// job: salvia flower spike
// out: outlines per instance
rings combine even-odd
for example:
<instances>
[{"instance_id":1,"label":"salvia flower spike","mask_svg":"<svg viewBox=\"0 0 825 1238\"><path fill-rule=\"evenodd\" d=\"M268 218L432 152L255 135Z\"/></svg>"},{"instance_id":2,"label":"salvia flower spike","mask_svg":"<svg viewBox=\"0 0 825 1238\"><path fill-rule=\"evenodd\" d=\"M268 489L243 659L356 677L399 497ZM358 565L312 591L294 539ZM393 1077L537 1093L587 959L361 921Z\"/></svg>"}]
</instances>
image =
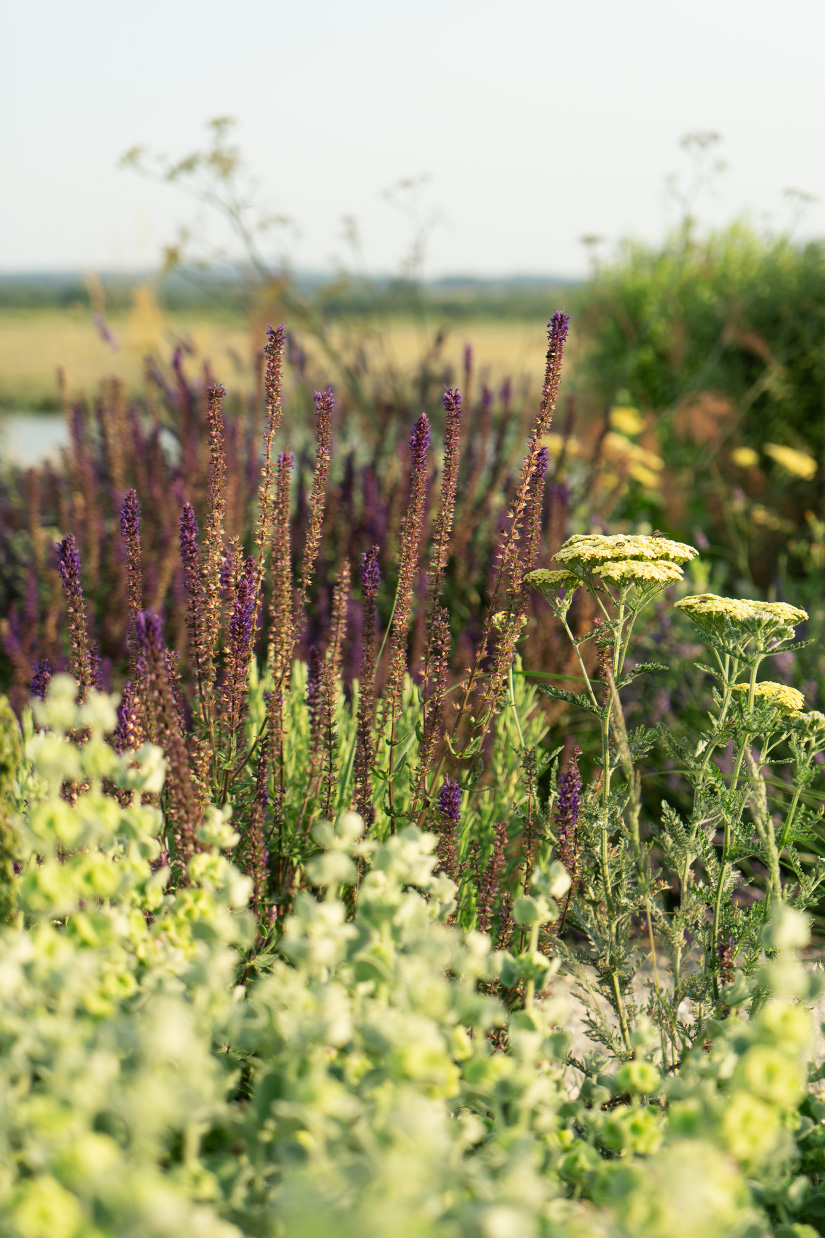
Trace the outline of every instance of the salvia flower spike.
<instances>
[{"instance_id":1,"label":"salvia flower spike","mask_svg":"<svg viewBox=\"0 0 825 1238\"><path fill-rule=\"evenodd\" d=\"M75 537L70 532L56 547L57 565L66 601L70 642L72 671L78 684L80 701L84 700L89 690L100 686L97 653L88 636L85 601L83 593L80 557Z\"/></svg>"}]
</instances>

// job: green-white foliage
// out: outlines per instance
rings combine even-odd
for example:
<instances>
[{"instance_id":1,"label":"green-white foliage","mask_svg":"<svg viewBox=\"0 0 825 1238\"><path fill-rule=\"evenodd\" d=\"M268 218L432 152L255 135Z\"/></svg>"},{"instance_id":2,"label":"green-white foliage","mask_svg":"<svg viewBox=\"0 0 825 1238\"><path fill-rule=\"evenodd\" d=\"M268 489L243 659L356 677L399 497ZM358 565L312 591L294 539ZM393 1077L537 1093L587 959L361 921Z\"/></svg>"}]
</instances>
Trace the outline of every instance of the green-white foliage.
<instances>
[{"instance_id":1,"label":"green-white foliage","mask_svg":"<svg viewBox=\"0 0 825 1238\"><path fill-rule=\"evenodd\" d=\"M465 781L458 852L463 859L476 846L482 869L488 861L496 822L509 822L515 830L527 807L528 789L522 765L525 753L539 753L549 727L537 707L538 691L521 673L521 662L517 656L506 702L497 718L489 756L478 754ZM322 748L312 753L307 703L307 664L295 661L285 702L284 775L285 792L283 833L278 835L277 854L300 872L317 849L307 824L321 813L324 800L323 777L326 756ZM397 738L393 768L393 788L397 828L417 822L423 807L422 799L414 796L419 761L421 706L419 688L406 677L396 729ZM353 801L356 718L358 707L358 682L353 683L349 701L340 690L335 709L336 737L336 789L334 801L336 815L346 811ZM391 833L392 820L388 805L389 726L378 739L374 791L376 814L370 835L382 840ZM247 738L250 746L261 729L265 715L265 695L272 687L268 673L260 677L254 664L250 681ZM470 880L461 891L461 905L472 910L473 888ZM277 782L280 770L273 771Z\"/></svg>"},{"instance_id":2,"label":"green-white foliage","mask_svg":"<svg viewBox=\"0 0 825 1238\"><path fill-rule=\"evenodd\" d=\"M156 749L120 758L102 740L112 721L110 701L94 694L80 712L60 679L36 718L51 731L28 736L28 756L13 790L21 867L15 923L0 930L0 1232L6 1238L327 1238L694 1238L758 1238L769 1233L806 1238L825 1204L815 1179L825 1166L825 1109L804 1086L812 1025L802 1005L811 985L792 952L807 940L805 920L785 907L772 919L762 990L782 992L749 1019L706 1023L705 1040L663 1078L651 1029L640 1020L633 1033L634 1058L620 1066L593 1052L575 1067L568 1065L567 1001L547 959L531 947L556 914L568 880L558 865L540 866L513 911L531 939L521 956L493 953L488 938L447 924L456 889L435 867L432 837L410 828L382 841L362 839L360 820L349 814L316 829L309 876L318 894L299 893L280 934L250 967L251 919L244 908L249 886L221 851L235 842L226 814L210 813L187 886L168 893L154 807L137 799L158 794L162 772ZM508 1012L492 994L496 977L527 982L524 1005ZM355 916L337 893L357 862L364 864ZM73 781L77 804L71 808L59 791L65 778Z\"/></svg>"}]
</instances>

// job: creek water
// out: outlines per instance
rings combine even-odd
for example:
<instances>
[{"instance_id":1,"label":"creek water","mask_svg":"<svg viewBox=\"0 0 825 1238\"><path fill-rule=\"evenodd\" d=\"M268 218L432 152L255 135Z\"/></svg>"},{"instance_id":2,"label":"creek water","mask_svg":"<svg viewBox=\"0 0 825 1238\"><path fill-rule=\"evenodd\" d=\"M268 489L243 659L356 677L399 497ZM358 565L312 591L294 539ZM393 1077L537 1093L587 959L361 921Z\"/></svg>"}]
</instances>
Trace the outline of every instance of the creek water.
<instances>
[{"instance_id":1,"label":"creek water","mask_svg":"<svg viewBox=\"0 0 825 1238\"><path fill-rule=\"evenodd\" d=\"M66 423L61 413L10 412L6 413L0 412L0 464L6 463L25 468L39 465L48 459L59 461L60 449L68 444L69 438ZM160 430L160 445L170 464L177 464L180 452L179 445L173 434L165 427Z\"/></svg>"},{"instance_id":2,"label":"creek water","mask_svg":"<svg viewBox=\"0 0 825 1238\"><path fill-rule=\"evenodd\" d=\"M0 413L0 460L24 467L34 466L49 458L58 459L60 448L68 442L67 426L61 413L12 412Z\"/></svg>"}]
</instances>

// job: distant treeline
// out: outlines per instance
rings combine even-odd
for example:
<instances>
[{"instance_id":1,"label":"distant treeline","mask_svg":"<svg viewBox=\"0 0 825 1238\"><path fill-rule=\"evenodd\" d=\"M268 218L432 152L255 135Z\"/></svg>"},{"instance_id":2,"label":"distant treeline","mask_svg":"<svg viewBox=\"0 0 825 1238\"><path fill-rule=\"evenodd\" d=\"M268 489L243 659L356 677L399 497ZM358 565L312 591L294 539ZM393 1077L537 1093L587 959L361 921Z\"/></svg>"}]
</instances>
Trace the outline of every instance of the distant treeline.
<instances>
[{"instance_id":1,"label":"distant treeline","mask_svg":"<svg viewBox=\"0 0 825 1238\"><path fill-rule=\"evenodd\" d=\"M426 304L437 308L442 316L452 319L507 316L534 320L545 316L549 297L556 298L580 286L578 280L536 276L490 279L456 276L422 283L390 278L368 280L330 274L298 273L288 278L292 286L316 302L316 308L331 316L365 316L376 313L417 314ZM179 271L164 279L151 272L105 273L94 277L95 290L104 292L106 310L112 314L131 307L136 287L149 282L160 304L169 311L246 311L250 302L250 281L235 272L212 271L191 276ZM32 309L65 308L78 304L96 308L87 275L80 272L0 274L0 309Z\"/></svg>"}]
</instances>

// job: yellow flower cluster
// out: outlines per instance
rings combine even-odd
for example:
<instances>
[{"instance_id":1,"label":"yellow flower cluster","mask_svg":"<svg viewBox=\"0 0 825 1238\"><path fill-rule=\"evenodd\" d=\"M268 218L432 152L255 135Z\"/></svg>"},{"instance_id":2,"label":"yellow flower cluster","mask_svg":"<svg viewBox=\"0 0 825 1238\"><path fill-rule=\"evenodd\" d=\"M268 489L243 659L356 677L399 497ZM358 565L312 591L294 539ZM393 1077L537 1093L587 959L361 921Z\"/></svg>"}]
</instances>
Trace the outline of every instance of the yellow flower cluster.
<instances>
[{"instance_id":1,"label":"yellow flower cluster","mask_svg":"<svg viewBox=\"0 0 825 1238\"><path fill-rule=\"evenodd\" d=\"M763 448L764 452L790 474L810 481L816 474L818 465L815 458L801 450L780 444L766 443Z\"/></svg>"},{"instance_id":2,"label":"yellow flower cluster","mask_svg":"<svg viewBox=\"0 0 825 1238\"><path fill-rule=\"evenodd\" d=\"M805 699L801 692L785 684L772 681L764 681L755 685L755 697L775 706L783 712L795 717L802 716ZM733 690L746 693L749 691L749 685L745 683L733 684Z\"/></svg>"},{"instance_id":3,"label":"yellow flower cluster","mask_svg":"<svg viewBox=\"0 0 825 1238\"><path fill-rule=\"evenodd\" d=\"M613 535L575 535L567 540L554 557L559 564L576 563L597 567L614 560L647 562L654 561L668 561L674 564L685 563L698 556L698 552L694 547L660 536L628 535L617 534Z\"/></svg>"},{"instance_id":4,"label":"yellow flower cluster","mask_svg":"<svg viewBox=\"0 0 825 1238\"><path fill-rule=\"evenodd\" d=\"M669 584L682 578L682 569L675 563L665 560L643 562L638 560L618 560L601 564L598 569L599 576L623 584L631 580L643 582L656 582Z\"/></svg>"},{"instance_id":5,"label":"yellow flower cluster","mask_svg":"<svg viewBox=\"0 0 825 1238\"><path fill-rule=\"evenodd\" d=\"M680 609L697 621L702 620L727 619L734 624L753 619L773 619L789 626L795 626L808 618L807 613L803 610L786 603L776 602L766 602L748 599L731 599L712 594L703 594L683 598L675 603L676 608Z\"/></svg>"},{"instance_id":6,"label":"yellow flower cluster","mask_svg":"<svg viewBox=\"0 0 825 1238\"><path fill-rule=\"evenodd\" d=\"M537 569L525 575L524 580L526 584L542 593L549 600L553 600L562 588L569 594L581 585L581 581L570 572L557 570Z\"/></svg>"}]
</instances>

